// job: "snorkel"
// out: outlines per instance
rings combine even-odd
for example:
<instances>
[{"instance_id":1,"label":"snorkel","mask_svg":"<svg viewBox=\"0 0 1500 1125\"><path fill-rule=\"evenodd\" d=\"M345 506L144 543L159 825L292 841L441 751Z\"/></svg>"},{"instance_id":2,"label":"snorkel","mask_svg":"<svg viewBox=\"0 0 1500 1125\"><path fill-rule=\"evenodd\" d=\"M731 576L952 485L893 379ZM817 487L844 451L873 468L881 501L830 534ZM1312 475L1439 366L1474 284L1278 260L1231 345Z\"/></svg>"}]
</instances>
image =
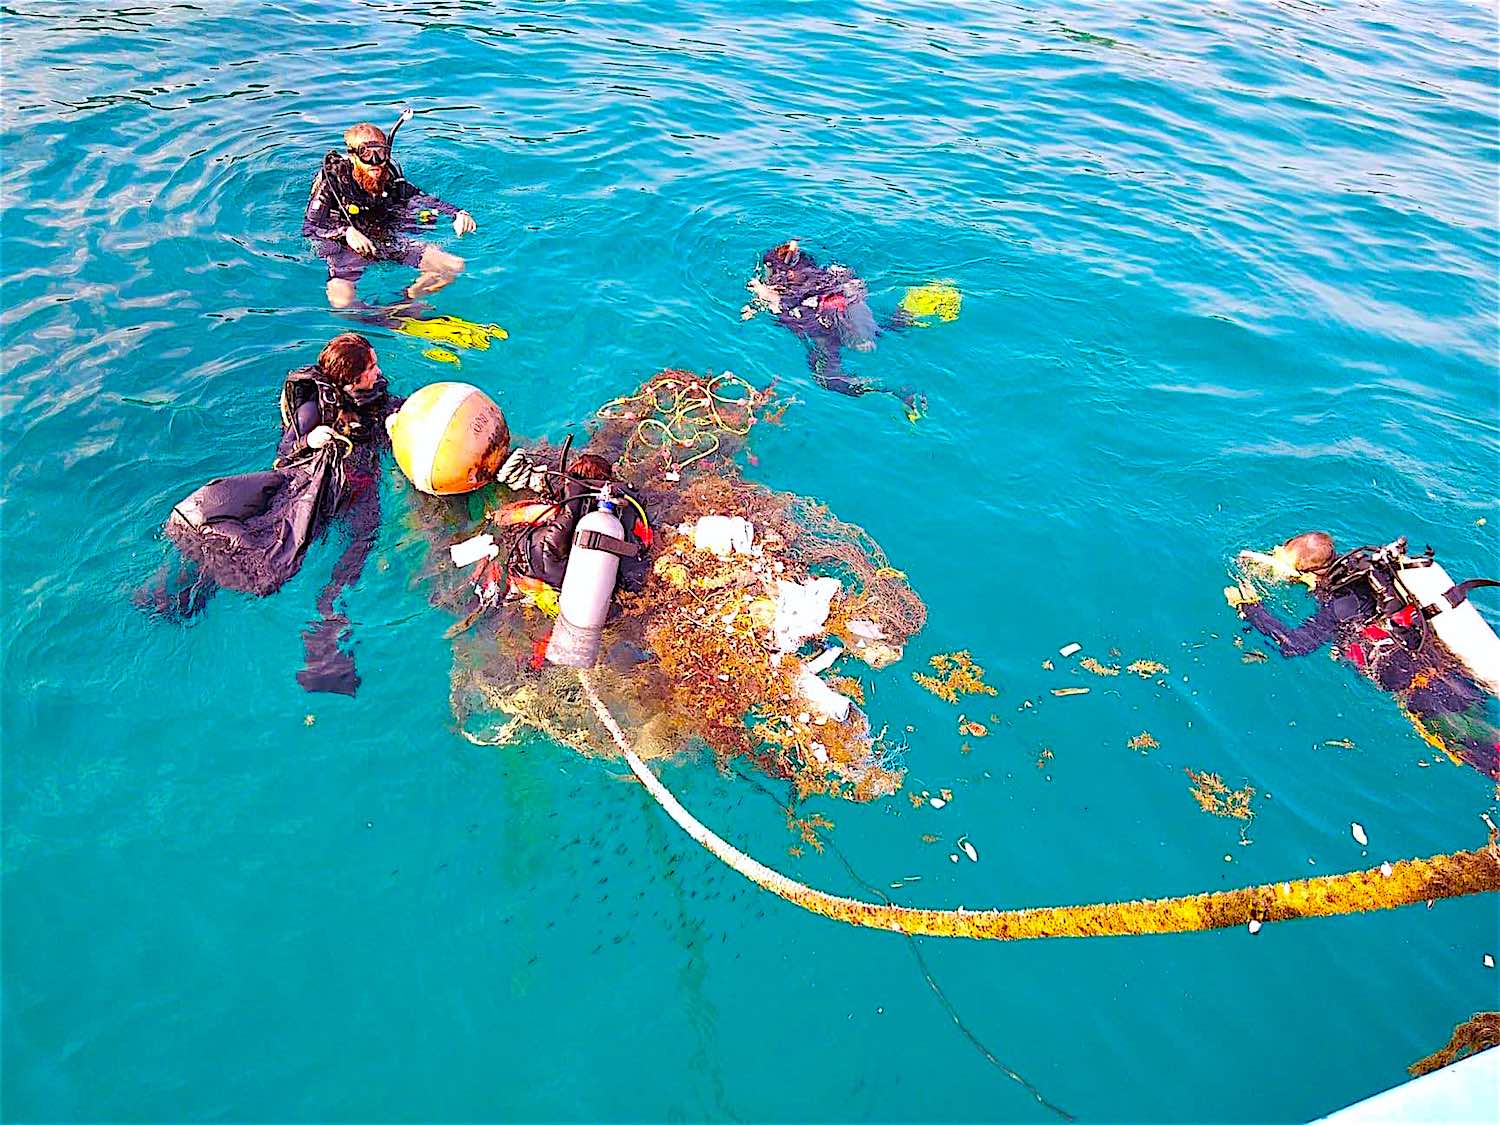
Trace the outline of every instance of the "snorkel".
<instances>
[{"instance_id":1,"label":"snorkel","mask_svg":"<svg viewBox=\"0 0 1500 1125\"><path fill-rule=\"evenodd\" d=\"M414 111L408 107L403 109L394 125L387 131L386 136L388 155L393 151L396 135L400 128L414 116Z\"/></svg>"}]
</instances>

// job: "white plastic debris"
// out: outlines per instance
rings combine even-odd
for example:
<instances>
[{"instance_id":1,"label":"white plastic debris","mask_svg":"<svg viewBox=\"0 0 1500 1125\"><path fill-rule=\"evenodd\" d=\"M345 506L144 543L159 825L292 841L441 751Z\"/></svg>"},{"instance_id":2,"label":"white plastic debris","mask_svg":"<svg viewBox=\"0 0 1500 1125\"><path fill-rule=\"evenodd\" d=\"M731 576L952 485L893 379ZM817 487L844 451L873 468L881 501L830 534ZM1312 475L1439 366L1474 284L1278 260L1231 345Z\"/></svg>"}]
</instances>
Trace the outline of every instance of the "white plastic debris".
<instances>
[{"instance_id":1,"label":"white plastic debris","mask_svg":"<svg viewBox=\"0 0 1500 1125\"><path fill-rule=\"evenodd\" d=\"M851 699L830 687L818 676L811 671L807 665L799 671L796 681L797 693L822 717L842 722L847 719L852 703Z\"/></svg>"},{"instance_id":2,"label":"white plastic debris","mask_svg":"<svg viewBox=\"0 0 1500 1125\"><path fill-rule=\"evenodd\" d=\"M1059 655L1063 657L1068 657L1073 655L1081 650L1081 645L1077 643L1070 643L1059 649Z\"/></svg>"},{"instance_id":3,"label":"white plastic debris","mask_svg":"<svg viewBox=\"0 0 1500 1125\"><path fill-rule=\"evenodd\" d=\"M1364 846L1368 846L1368 838L1365 830L1362 825L1357 822L1351 822L1351 834L1358 844Z\"/></svg>"},{"instance_id":4,"label":"white plastic debris","mask_svg":"<svg viewBox=\"0 0 1500 1125\"><path fill-rule=\"evenodd\" d=\"M499 547L495 544L493 534L484 533L450 546L450 556L455 567L463 568L485 558L496 558L499 553Z\"/></svg>"},{"instance_id":5,"label":"white plastic debris","mask_svg":"<svg viewBox=\"0 0 1500 1125\"><path fill-rule=\"evenodd\" d=\"M1380 868L1382 876L1389 878L1393 873L1393 868L1389 862L1383 862Z\"/></svg>"},{"instance_id":6,"label":"white plastic debris","mask_svg":"<svg viewBox=\"0 0 1500 1125\"><path fill-rule=\"evenodd\" d=\"M930 806L935 809L940 809L945 806L946 802L942 797L932 797L929 801Z\"/></svg>"},{"instance_id":7,"label":"white plastic debris","mask_svg":"<svg viewBox=\"0 0 1500 1125\"><path fill-rule=\"evenodd\" d=\"M959 856L955 853L950 853L949 857L951 862L956 864L959 860Z\"/></svg>"},{"instance_id":8,"label":"white plastic debris","mask_svg":"<svg viewBox=\"0 0 1500 1125\"><path fill-rule=\"evenodd\" d=\"M1248 932L1253 935L1258 933L1262 927L1262 923L1256 919L1252 919L1248 924Z\"/></svg>"},{"instance_id":9,"label":"white plastic debris","mask_svg":"<svg viewBox=\"0 0 1500 1125\"><path fill-rule=\"evenodd\" d=\"M729 517L717 515L699 516L692 530L695 549L708 551L723 558L732 553L749 554L753 543L754 527L750 522L742 517Z\"/></svg>"},{"instance_id":10,"label":"white plastic debris","mask_svg":"<svg viewBox=\"0 0 1500 1125\"><path fill-rule=\"evenodd\" d=\"M839 581L833 577L819 576L797 584L781 579L776 580L774 633L777 646L783 652L793 651L805 640L822 632L829 613L832 599L841 589Z\"/></svg>"},{"instance_id":11,"label":"white plastic debris","mask_svg":"<svg viewBox=\"0 0 1500 1125\"><path fill-rule=\"evenodd\" d=\"M977 862L978 856L977 851L973 844L965 837L959 839L958 846L968 858L971 862Z\"/></svg>"},{"instance_id":12,"label":"white plastic debris","mask_svg":"<svg viewBox=\"0 0 1500 1125\"><path fill-rule=\"evenodd\" d=\"M1495 967L1495 958L1490 954L1486 953L1483 957L1483 961L1484 967L1492 969Z\"/></svg>"},{"instance_id":13,"label":"white plastic debris","mask_svg":"<svg viewBox=\"0 0 1500 1125\"><path fill-rule=\"evenodd\" d=\"M830 667L843 652L842 647L835 645L828 648L818 656L807 662L805 669L815 675L819 675Z\"/></svg>"},{"instance_id":14,"label":"white plastic debris","mask_svg":"<svg viewBox=\"0 0 1500 1125\"><path fill-rule=\"evenodd\" d=\"M883 628L877 623L862 619L848 621L847 627L849 632L865 640L880 641L885 639Z\"/></svg>"}]
</instances>

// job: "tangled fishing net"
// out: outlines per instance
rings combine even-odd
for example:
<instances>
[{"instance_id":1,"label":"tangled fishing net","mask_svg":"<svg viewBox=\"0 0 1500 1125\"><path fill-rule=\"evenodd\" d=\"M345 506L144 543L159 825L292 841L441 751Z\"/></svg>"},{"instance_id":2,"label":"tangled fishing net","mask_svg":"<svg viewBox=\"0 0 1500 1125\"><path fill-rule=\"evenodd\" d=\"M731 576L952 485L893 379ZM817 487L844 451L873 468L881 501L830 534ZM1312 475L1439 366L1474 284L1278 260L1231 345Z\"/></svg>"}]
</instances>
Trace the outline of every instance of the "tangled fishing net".
<instances>
[{"instance_id":1,"label":"tangled fishing net","mask_svg":"<svg viewBox=\"0 0 1500 1125\"><path fill-rule=\"evenodd\" d=\"M614 462L616 479L644 503L654 530L644 582L634 593L621 590L591 682L646 759L708 747L722 768L745 758L774 777L791 780L801 796L818 793L865 801L898 791L903 775L900 748L874 732L862 708L863 684L858 673L824 677L808 663L837 645L849 666L879 669L901 658L905 644L925 624L925 606L869 534L809 499L744 480L733 459L756 423L778 420L787 403L734 377L667 370L600 410L585 448ZM469 738L498 746L538 732L583 754L614 757L616 748L582 693L575 672L536 659L553 622L534 609L506 602L486 611L456 636L451 702ZM418 506L432 553L428 572L438 601L463 617L475 599L467 577L449 564L446 546L481 529L474 520L513 494L494 488L464 511L436 503ZM733 546L707 542L698 529L702 516L721 530L743 519L753 531Z\"/></svg>"}]
</instances>

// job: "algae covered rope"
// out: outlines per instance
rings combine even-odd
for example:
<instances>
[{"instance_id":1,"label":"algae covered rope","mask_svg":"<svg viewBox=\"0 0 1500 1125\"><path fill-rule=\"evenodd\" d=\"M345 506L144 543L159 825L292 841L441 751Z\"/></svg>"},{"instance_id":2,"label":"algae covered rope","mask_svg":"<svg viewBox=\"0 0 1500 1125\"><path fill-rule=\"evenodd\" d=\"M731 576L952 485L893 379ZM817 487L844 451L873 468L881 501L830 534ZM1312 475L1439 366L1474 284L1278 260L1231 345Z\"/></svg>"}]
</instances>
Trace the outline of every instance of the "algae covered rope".
<instances>
[{"instance_id":1,"label":"algae covered rope","mask_svg":"<svg viewBox=\"0 0 1500 1125\"><path fill-rule=\"evenodd\" d=\"M1118 936L1203 931L1260 922L1352 914L1500 890L1500 854L1493 840L1487 848L1395 862L1373 869L1172 898L1004 910L940 910L871 903L830 894L792 880L733 847L690 815L637 755L595 691L588 671L580 671L581 684L594 710L642 784L675 822L704 848L750 881L809 911L848 924L918 935L997 940L1060 937Z\"/></svg>"}]
</instances>

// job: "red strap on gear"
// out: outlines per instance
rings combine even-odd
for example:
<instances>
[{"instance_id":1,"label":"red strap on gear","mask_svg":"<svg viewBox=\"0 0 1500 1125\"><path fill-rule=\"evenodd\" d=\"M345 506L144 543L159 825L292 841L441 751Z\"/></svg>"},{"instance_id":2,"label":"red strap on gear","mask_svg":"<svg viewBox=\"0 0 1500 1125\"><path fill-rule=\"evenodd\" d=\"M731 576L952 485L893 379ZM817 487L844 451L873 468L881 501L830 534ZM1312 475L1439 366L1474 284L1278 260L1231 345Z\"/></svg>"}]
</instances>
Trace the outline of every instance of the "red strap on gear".
<instances>
[{"instance_id":1,"label":"red strap on gear","mask_svg":"<svg viewBox=\"0 0 1500 1125\"><path fill-rule=\"evenodd\" d=\"M1409 628L1413 626L1418 612L1417 608L1413 606L1407 606L1395 614L1392 615L1391 620L1396 624L1404 628Z\"/></svg>"}]
</instances>

